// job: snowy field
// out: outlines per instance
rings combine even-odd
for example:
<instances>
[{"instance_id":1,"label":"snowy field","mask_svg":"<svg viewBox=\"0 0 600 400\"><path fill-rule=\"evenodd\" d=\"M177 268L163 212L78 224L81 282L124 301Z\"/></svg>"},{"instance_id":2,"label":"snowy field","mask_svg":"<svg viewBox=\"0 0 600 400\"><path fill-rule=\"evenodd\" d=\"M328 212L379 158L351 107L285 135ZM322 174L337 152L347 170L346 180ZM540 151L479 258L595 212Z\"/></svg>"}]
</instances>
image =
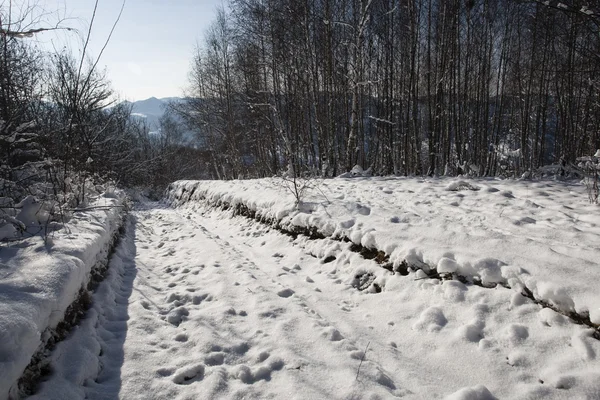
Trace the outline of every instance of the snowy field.
<instances>
[{"instance_id":1,"label":"snowy field","mask_svg":"<svg viewBox=\"0 0 600 400\"><path fill-rule=\"evenodd\" d=\"M109 275L94 294L92 310L68 339L60 343L52 355L51 371L34 399L350 399L600 399L600 342L591 326L600 324L600 208L588 204L584 186L574 183L524 181L375 178L325 180L308 192L297 210L292 194L277 180L178 182L171 186L167 203L142 203L131 213L127 231L111 262ZM355 244L385 252L385 264L393 270L408 264L410 273L394 273L357 253ZM280 229L315 228L323 235L291 237L268 225L276 223ZM232 214L240 208L267 223ZM577 324L564 315L576 315L585 323ZM536 302L520 294L528 290Z\"/></svg>"}]
</instances>

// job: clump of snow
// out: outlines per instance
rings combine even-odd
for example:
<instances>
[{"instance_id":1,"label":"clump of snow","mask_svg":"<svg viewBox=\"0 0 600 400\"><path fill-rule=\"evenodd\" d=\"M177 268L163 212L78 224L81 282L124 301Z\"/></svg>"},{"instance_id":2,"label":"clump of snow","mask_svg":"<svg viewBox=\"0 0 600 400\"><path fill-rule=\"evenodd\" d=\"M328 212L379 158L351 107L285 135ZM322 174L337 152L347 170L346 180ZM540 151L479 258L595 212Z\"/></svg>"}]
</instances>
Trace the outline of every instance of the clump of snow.
<instances>
[{"instance_id":1,"label":"clump of snow","mask_svg":"<svg viewBox=\"0 0 600 400\"><path fill-rule=\"evenodd\" d=\"M463 388L446 397L445 396L445 400L499 400L483 385L478 385L476 386Z\"/></svg>"},{"instance_id":2,"label":"clump of snow","mask_svg":"<svg viewBox=\"0 0 600 400\"><path fill-rule=\"evenodd\" d=\"M436 332L442 329L448 322L441 308L437 307L429 307L421 313L419 318L413 326L413 329L423 331L432 332Z\"/></svg>"},{"instance_id":3,"label":"clump of snow","mask_svg":"<svg viewBox=\"0 0 600 400\"><path fill-rule=\"evenodd\" d=\"M479 187L468 182L462 180L459 180L451 182L445 187L445 190L449 191L453 191L470 190L476 191L480 189Z\"/></svg>"},{"instance_id":4,"label":"clump of snow","mask_svg":"<svg viewBox=\"0 0 600 400\"><path fill-rule=\"evenodd\" d=\"M543 308L539 313L540 322L544 325L549 327L554 326L562 326L568 324L568 319L564 316L549 308Z\"/></svg>"},{"instance_id":5,"label":"clump of snow","mask_svg":"<svg viewBox=\"0 0 600 400\"><path fill-rule=\"evenodd\" d=\"M548 301L560 308L566 310L575 310L575 306L574 302L570 296L567 292L565 288L555 283L547 282L539 282L536 287L538 296L543 299Z\"/></svg>"},{"instance_id":6,"label":"clump of snow","mask_svg":"<svg viewBox=\"0 0 600 400\"><path fill-rule=\"evenodd\" d=\"M501 267L505 265L502 261L492 258L486 258L477 261L474 266L474 268L480 276L483 283L495 283L502 282L505 280L503 276Z\"/></svg>"},{"instance_id":7,"label":"clump of snow","mask_svg":"<svg viewBox=\"0 0 600 400\"><path fill-rule=\"evenodd\" d=\"M437 271L440 273L452 273L456 272L459 268L459 266L456 261L450 258L447 257L443 257L438 261L437 266Z\"/></svg>"}]
</instances>

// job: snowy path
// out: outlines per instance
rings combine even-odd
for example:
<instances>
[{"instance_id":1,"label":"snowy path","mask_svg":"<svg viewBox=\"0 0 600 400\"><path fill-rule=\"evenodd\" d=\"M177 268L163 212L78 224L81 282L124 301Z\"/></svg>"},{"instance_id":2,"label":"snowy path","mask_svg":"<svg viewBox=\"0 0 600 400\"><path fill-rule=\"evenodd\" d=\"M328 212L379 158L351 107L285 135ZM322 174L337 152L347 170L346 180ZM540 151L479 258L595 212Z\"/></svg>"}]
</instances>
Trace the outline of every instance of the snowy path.
<instances>
[{"instance_id":1,"label":"snowy path","mask_svg":"<svg viewBox=\"0 0 600 400\"><path fill-rule=\"evenodd\" d=\"M218 399L335 399L440 398L460 389L484 384L497 398L561 398L570 387L579 387L581 398L597 393L599 345L582 330L522 299L516 300L513 292L500 287L490 290L453 281L437 284L402 277L388 283L389 292L371 294L360 292L349 285L348 266L369 262L331 240L310 241L300 238L295 240L242 217L230 218L222 212L208 211L203 214L183 209L166 208L155 205L135 211L127 235L118 252L119 260L111 278L100 288L93 311L100 316L87 334L98 338L101 369L94 380L83 380L81 387L68 390L91 399ZM94 344L85 344L85 322L82 329L60 345L55 358L87 345L93 355ZM53 375L41 388L40 397L67 393L69 375L63 371L64 381ZM324 264L323 257L310 256L324 250L336 254L336 261ZM486 399L487 389L478 386L479 399ZM595 363L578 365L582 358ZM572 371L575 365L584 371ZM560 355L568 350L572 356Z\"/></svg>"},{"instance_id":2,"label":"snowy path","mask_svg":"<svg viewBox=\"0 0 600 400\"><path fill-rule=\"evenodd\" d=\"M345 316L352 308L352 301L340 302L341 297L351 298L349 290L323 276L312 278L302 271L305 264L320 264L317 260L290 246L289 238L249 224L239 227L230 221L202 218L196 215L190 220L172 209L152 209L137 213L135 245L137 274L129 300L127 337L120 350L105 352L100 361L108 367L86 393L91 398L104 398L108 395L127 399L142 398L280 398L284 394L290 398L338 398L354 394L361 398L367 393L378 393L385 398L393 394L401 395L409 392L405 384L395 383L383 367L374 362L363 363L359 379L355 382L357 370L364 349L369 341L371 351L389 346L385 341L378 343L360 317L359 325ZM113 326L120 331L122 324L108 320L104 327L109 332ZM346 296L322 294L326 291L346 292ZM252 246L259 239L270 241L263 246ZM123 358L123 364L119 371L115 368ZM284 258L298 260L290 265Z\"/></svg>"}]
</instances>

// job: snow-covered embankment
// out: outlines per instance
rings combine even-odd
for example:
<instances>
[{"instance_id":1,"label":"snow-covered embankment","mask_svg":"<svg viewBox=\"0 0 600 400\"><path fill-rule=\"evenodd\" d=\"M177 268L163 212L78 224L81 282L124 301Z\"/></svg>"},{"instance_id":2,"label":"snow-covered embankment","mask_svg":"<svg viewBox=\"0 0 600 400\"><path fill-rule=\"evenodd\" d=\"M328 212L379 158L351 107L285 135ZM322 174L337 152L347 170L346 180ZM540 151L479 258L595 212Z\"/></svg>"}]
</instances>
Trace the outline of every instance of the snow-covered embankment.
<instances>
[{"instance_id":1,"label":"snow-covered embankment","mask_svg":"<svg viewBox=\"0 0 600 400\"><path fill-rule=\"evenodd\" d=\"M45 367L45 359L53 345L64 338L70 329L84 313L89 299L89 292L106 271L109 255L118 239L125 215L125 195L117 190L99 196L83 210L74 212L68 223L45 238L39 235L2 245L0 254L0 400L18 397L30 390Z\"/></svg>"},{"instance_id":2,"label":"snow-covered embankment","mask_svg":"<svg viewBox=\"0 0 600 400\"><path fill-rule=\"evenodd\" d=\"M600 250L596 247L600 239L600 217L597 206L588 204L583 186L566 182L481 180L469 182L446 179L390 178L344 179L323 180L318 189L308 191L300 207L296 208L293 195L279 179L267 179L240 181L181 181L173 183L167 192L167 200L175 206L191 206L205 205L232 209L290 232L309 232L321 236L348 240L356 245L381 252L389 269L397 270L407 265L419 270L417 278L440 275L462 279L489 287L499 284L524 294L566 315L572 315L592 326L600 326L600 294L598 290ZM374 275L376 287L384 287L389 274L384 271L367 271Z\"/></svg>"}]
</instances>

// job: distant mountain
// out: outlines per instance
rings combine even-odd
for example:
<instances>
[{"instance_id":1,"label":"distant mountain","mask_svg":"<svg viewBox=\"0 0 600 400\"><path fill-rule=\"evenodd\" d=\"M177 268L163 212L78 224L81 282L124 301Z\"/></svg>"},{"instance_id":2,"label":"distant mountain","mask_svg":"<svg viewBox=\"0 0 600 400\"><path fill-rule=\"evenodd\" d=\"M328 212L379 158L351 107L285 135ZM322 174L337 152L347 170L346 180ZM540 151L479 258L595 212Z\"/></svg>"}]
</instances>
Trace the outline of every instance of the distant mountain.
<instances>
[{"instance_id":1,"label":"distant mountain","mask_svg":"<svg viewBox=\"0 0 600 400\"><path fill-rule=\"evenodd\" d=\"M132 105L132 116L146 120L151 131L156 131L159 127L159 119L161 118L165 111L167 104L172 101L179 101L183 99L175 97L160 98L152 97L147 99L133 102L125 101L123 103Z\"/></svg>"},{"instance_id":2,"label":"distant mountain","mask_svg":"<svg viewBox=\"0 0 600 400\"><path fill-rule=\"evenodd\" d=\"M172 97L160 98L152 97L147 99L133 102L126 101L122 102L132 106L132 117L145 120L147 124L151 134L160 134L160 127L159 120L165 113L167 105L171 102L178 102L186 100L178 97ZM182 135L183 143L194 147L198 144L193 144L195 136L193 132L183 128L184 122L175 114L173 117L175 121L181 124L183 132Z\"/></svg>"}]
</instances>

